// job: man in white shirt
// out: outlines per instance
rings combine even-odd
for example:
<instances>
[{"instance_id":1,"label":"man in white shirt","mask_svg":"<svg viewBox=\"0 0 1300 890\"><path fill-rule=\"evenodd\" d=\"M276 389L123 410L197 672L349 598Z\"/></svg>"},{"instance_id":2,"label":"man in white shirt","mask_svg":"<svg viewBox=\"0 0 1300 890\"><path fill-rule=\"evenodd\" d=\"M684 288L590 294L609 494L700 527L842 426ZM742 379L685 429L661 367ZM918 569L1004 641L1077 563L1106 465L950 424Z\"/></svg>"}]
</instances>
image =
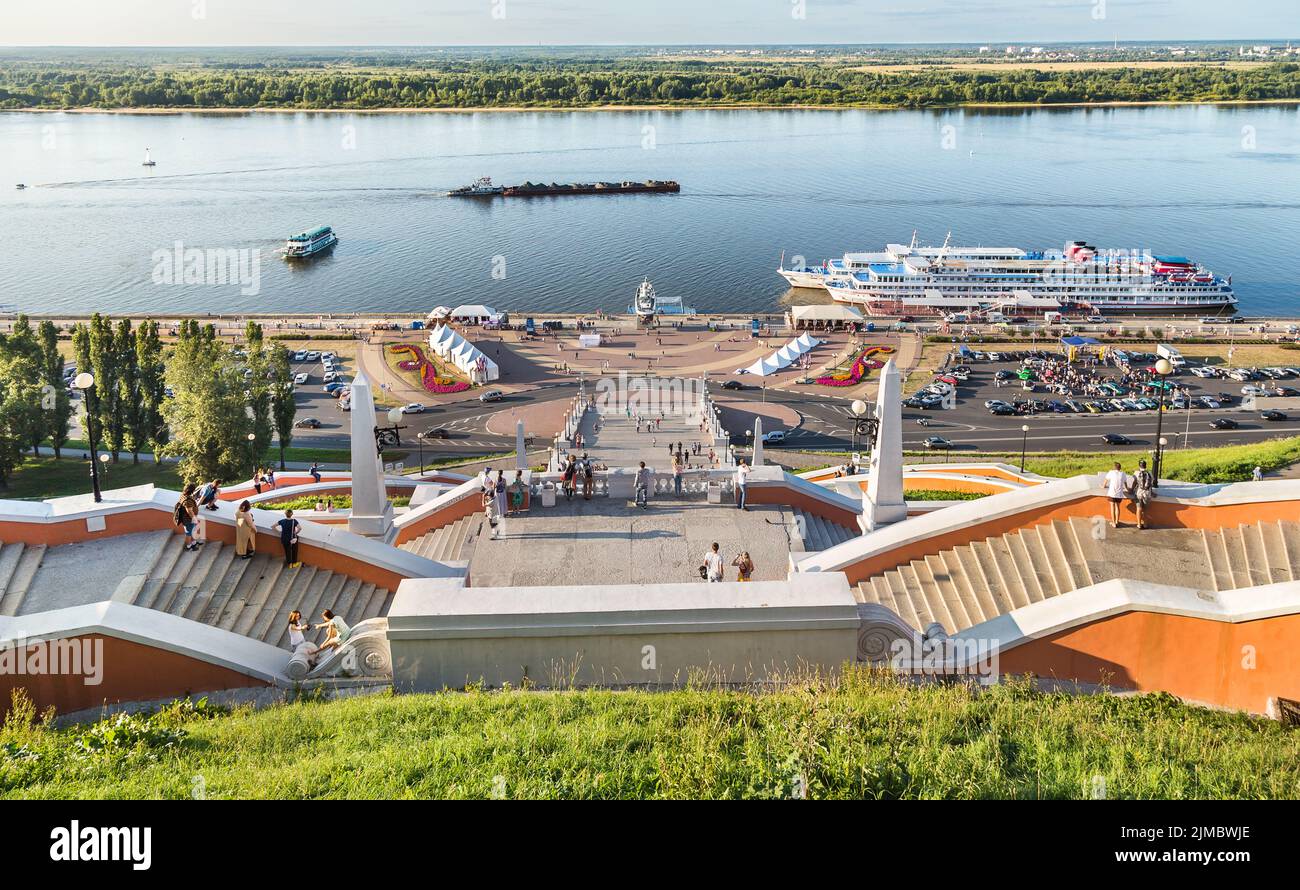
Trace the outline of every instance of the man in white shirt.
<instances>
[{"instance_id":1,"label":"man in white shirt","mask_svg":"<svg viewBox=\"0 0 1300 890\"><path fill-rule=\"evenodd\" d=\"M1111 525L1114 529L1119 527L1120 515L1120 506L1123 501L1130 486L1127 475L1123 471L1119 462L1115 462L1112 469L1106 475L1104 481L1107 496L1110 502Z\"/></svg>"},{"instance_id":2,"label":"man in white shirt","mask_svg":"<svg viewBox=\"0 0 1300 890\"><path fill-rule=\"evenodd\" d=\"M724 572L723 561L719 551L719 544L715 541L711 546L711 551L705 556L706 578L709 583L718 583L722 581Z\"/></svg>"},{"instance_id":3,"label":"man in white shirt","mask_svg":"<svg viewBox=\"0 0 1300 890\"><path fill-rule=\"evenodd\" d=\"M750 467L742 459L739 463L736 472L737 502L738 509L747 510L746 502L747 486L747 481L750 471Z\"/></svg>"}]
</instances>

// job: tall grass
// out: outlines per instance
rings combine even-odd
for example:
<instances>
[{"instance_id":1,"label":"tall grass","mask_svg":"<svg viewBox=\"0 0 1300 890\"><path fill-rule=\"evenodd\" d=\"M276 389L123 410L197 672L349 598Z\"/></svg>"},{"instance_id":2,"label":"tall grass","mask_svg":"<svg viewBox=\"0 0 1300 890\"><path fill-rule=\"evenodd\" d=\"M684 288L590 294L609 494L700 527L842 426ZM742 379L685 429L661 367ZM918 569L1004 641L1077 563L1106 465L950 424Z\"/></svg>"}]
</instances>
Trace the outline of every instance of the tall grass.
<instances>
[{"instance_id":1,"label":"tall grass","mask_svg":"<svg viewBox=\"0 0 1300 890\"><path fill-rule=\"evenodd\" d=\"M197 786L213 798L784 798L1083 798L1097 794L1120 798L1300 798L1300 734L1271 721L1185 706L1166 693L1130 697L1042 693L1019 681L979 691L959 686L914 687L856 668L834 682L810 678L767 692L691 688L669 692L583 691L475 691L425 695L383 695L326 702L308 701L225 715L185 704L150 718L132 718L108 732L84 727L56 729L27 710L15 709L0 732L0 794L9 797L189 798Z\"/></svg>"}]
</instances>

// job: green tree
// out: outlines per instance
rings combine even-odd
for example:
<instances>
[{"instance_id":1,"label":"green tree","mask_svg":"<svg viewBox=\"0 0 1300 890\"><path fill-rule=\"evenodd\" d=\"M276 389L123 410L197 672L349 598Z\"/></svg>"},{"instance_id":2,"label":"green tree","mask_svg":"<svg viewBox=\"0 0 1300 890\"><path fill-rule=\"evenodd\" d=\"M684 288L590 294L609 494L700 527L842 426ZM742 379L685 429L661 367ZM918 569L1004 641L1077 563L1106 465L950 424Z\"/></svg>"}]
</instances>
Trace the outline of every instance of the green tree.
<instances>
[{"instance_id":1,"label":"green tree","mask_svg":"<svg viewBox=\"0 0 1300 890\"><path fill-rule=\"evenodd\" d=\"M278 440L280 469L285 470L285 449L291 446L296 410L293 376L290 364L288 351L280 347L275 347L270 357L271 376L270 385L272 401L272 412Z\"/></svg>"},{"instance_id":2,"label":"green tree","mask_svg":"<svg viewBox=\"0 0 1300 890\"><path fill-rule=\"evenodd\" d=\"M110 319L97 313L92 316L90 324L90 356L92 372L95 379L94 407L96 413L95 420L99 437L116 463L124 444L125 432L119 399L118 368L115 339Z\"/></svg>"},{"instance_id":3,"label":"green tree","mask_svg":"<svg viewBox=\"0 0 1300 890\"><path fill-rule=\"evenodd\" d=\"M136 339L136 334L129 319L122 319L117 326L114 338L114 357L118 370L116 385L117 410L119 415L120 434L131 451L134 464L138 464L140 451L147 445L149 440L139 388L139 376ZM114 442L114 447L121 447L122 442Z\"/></svg>"},{"instance_id":4,"label":"green tree","mask_svg":"<svg viewBox=\"0 0 1300 890\"><path fill-rule=\"evenodd\" d=\"M39 338L41 354L41 374L45 403L45 434L49 438L56 458L61 457L61 450L68 438L68 430L72 407L63 374L64 361L58 347L58 330L51 320L43 320L39 327Z\"/></svg>"},{"instance_id":5,"label":"green tree","mask_svg":"<svg viewBox=\"0 0 1300 890\"><path fill-rule=\"evenodd\" d=\"M249 405L252 412L255 453L259 460L269 449L273 433L271 380L272 366L269 350L265 344L262 326L250 320L246 327L245 336L247 347L246 372Z\"/></svg>"},{"instance_id":6,"label":"green tree","mask_svg":"<svg viewBox=\"0 0 1300 890\"><path fill-rule=\"evenodd\" d=\"M166 368L165 377L174 394L163 403L163 417L170 430L170 440L161 452L166 456L178 458L180 475L189 483L216 478L227 480L245 479L251 476L256 458L248 437L252 430L252 420L248 412L242 371L227 349L195 329L185 328Z\"/></svg>"},{"instance_id":7,"label":"green tree","mask_svg":"<svg viewBox=\"0 0 1300 890\"><path fill-rule=\"evenodd\" d=\"M136 334L136 362L140 403L140 412L138 432L142 439L147 437L156 456L168 440L168 428L162 413L166 396L165 369L158 323L151 320L142 323Z\"/></svg>"}]
</instances>

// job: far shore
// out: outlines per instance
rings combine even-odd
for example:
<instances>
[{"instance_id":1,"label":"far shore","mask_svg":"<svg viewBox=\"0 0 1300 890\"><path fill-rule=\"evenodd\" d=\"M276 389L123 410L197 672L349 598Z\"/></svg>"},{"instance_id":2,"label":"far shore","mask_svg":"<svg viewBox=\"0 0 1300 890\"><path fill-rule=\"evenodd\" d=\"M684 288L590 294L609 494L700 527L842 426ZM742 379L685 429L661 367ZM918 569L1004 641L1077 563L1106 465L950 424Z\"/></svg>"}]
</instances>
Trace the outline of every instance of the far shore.
<instances>
[{"instance_id":1,"label":"far shore","mask_svg":"<svg viewBox=\"0 0 1300 890\"><path fill-rule=\"evenodd\" d=\"M1010 102L1002 103L963 103L948 105L907 106L860 103L832 105L800 104L665 104L566 106L495 106L379 108L253 107L244 108L142 107L114 108L81 107L71 108L26 108L0 109L4 112L48 114L57 113L84 114L163 115L196 114L200 115L287 114L308 113L362 115L469 113L518 113L712 111L777 111L784 110L817 111L869 110L876 111L941 111L965 109L987 110L1008 108L1016 109L1095 108L1173 106L1227 106L1300 105L1300 98L1281 99L1184 101L1180 100L1121 101L1063 103Z\"/></svg>"}]
</instances>

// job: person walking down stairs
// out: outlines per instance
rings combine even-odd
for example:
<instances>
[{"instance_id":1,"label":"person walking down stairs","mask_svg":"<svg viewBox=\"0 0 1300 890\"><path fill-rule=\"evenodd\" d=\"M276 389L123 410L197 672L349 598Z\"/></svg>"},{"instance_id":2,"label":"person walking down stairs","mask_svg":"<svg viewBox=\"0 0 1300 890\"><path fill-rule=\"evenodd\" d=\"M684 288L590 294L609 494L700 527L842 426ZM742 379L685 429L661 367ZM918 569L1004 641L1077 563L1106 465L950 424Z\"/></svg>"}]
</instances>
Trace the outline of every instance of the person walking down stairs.
<instances>
[{"instance_id":1,"label":"person walking down stairs","mask_svg":"<svg viewBox=\"0 0 1300 890\"><path fill-rule=\"evenodd\" d=\"M298 559L298 549L301 526L299 522L293 518L293 509L286 509L284 518L278 521L277 525L280 530L281 540L284 550L285 562L288 567L293 568L301 567L301 563Z\"/></svg>"}]
</instances>

